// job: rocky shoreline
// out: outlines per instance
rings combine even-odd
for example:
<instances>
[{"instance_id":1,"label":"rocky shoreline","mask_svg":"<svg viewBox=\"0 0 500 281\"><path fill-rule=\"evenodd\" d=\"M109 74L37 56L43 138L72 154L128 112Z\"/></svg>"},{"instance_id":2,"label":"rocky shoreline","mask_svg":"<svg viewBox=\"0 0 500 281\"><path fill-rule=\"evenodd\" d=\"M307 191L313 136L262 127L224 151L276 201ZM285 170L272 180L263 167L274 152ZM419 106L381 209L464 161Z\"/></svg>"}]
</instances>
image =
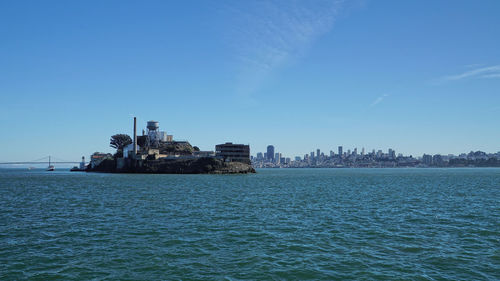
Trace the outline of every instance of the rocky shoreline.
<instances>
[{"instance_id":1,"label":"rocky shoreline","mask_svg":"<svg viewBox=\"0 0 500 281\"><path fill-rule=\"evenodd\" d=\"M211 157L199 157L201 158L189 159L169 159L147 160L123 159L108 159L104 160L98 165L93 168L88 167L87 172L125 173L140 173L163 174L239 174L256 173L255 169L250 164L239 162L224 162L223 160Z\"/></svg>"}]
</instances>

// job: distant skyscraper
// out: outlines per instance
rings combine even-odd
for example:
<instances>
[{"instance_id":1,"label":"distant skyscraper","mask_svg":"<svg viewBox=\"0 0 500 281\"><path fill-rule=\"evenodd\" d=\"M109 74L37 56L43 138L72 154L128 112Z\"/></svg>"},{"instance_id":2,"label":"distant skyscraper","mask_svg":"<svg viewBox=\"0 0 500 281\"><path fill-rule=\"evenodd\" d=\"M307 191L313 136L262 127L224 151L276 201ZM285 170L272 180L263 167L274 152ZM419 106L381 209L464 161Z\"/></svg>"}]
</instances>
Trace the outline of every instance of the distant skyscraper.
<instances>
[{"instance_id":1,"label":"distant skyscraper","mask_svg":"<svg viewBox=\"0 0 500 281\"><path fill-rule=\"evenodd\" d=\"M396 158L396 154L394 150L389 148L388 150L389 158L395 159Z\"/></svg>"},{"instance_id":2,"label":"distant skyscraper","mask_svg":"<svg viewBox=\"0 0 500 281\"><path fill-rule=\"evenodd\" d=\"M316 157L315 156L314 152L310 152L310 157L312 160Z\"/></svg>"},{"instance_id":3,"label":"distant skyscraper","mask_svg":"<svg viewBox=\"0 0 500 281\"><path fill-rule=\"evenodd\" d=\"M365 154L365 149L363 146L361 153L362 156L366 155Z\"/></svg>"},{"instance_id":4,"label":"distant skyscraper","mask_svg":"<svg viewBox=\"0 0 500 281\"><path fill-rule=\"evenodd\" d=\"M275 154L274 150L274 146L272 145L268 145L267 148L267 159L270 160L274 160L274 155L275 157L274 152Z\"/></svg>"},{"instance_id":5,"label":"distant skyscraper","mask_svg":"<svg viewBox=\"0 0 500 281\"><path fill-rule=\"evenodd\" d=\"M331 149L330 152L330 157L334 157L334 153Z\"/></svg>"},{"instance_id":6,"label":"distant skyscraper","mask_svg":"<svg viewBox=\"0 0 500 281\"><path fill-rule=\"evenodd\" d=\"M264 153L261 152L257 153L257 160L261 161L262 159L263 161L263 154Z\"/></svg>"},{"instance_id":7,"label":"distant skyscraper","mask_svg":"<svg viewBox=\"0 0 500 281\"><path fill-rule=\"evenodd\" d=\"M319 160L321 154L320 153L320 149L317 149L316 156Z\"/></svg>"},{"instance_id":8,"label":"distant skyscraper","mask_svg":"<svg viewBox=\"0 0 500 281\"><path fill-rule=\"evenodd\" d=\"M274 157L274 161L276 164L280 164L281 154L282 153L275 153Z\"/></svg>"},{"instance_id":9,"label":"distant skyscraper","mask_svg":"<svg viewBox=\"0 0 500 281\"><path fill-rule=\"evenodd\" d=\"M356 156L357 156L357 148L355 148L353 152L353 155Z\"/></svg>"},{"instance_id":10,"label":"distant skyscraper","mask_svg":"<svg viewBox=\"0 0 500 281\"><path fill-rule=\"evenodd\" d=\"M340 157L343 155L343 147L342 146L338 146L338 153Z\"/></svg>"}]
</instances>

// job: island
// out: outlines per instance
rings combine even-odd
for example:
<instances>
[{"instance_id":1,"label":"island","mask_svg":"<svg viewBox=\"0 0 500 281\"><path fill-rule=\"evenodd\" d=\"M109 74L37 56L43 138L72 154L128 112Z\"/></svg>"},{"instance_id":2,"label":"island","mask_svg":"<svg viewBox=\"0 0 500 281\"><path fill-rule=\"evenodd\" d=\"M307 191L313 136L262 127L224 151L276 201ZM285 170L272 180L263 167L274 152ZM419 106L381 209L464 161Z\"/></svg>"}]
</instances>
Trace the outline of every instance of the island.
<instances>
[{"instance_id":1,"label":"island","mask_svg":"<svg viewBox=\"0 0 500 281\"><path fill-rule=\"evenodd\" d=\"M215 145L215 151L202 151L197 147L184 140L177 141L173 139L173 135L169 135L165 132L159 130L159 121L147 121L147 131L143 131L141 136L137 136L137 122L134 116L134 134L133 139L124 133L111 136L110 146L117 149L115 154L97 152L91 155L91 160L86 169L87 172L128 173L180 174L239 174L256 173L250 162L250 145L236 144L231 142Z\"/></svg>"}]
</instances>

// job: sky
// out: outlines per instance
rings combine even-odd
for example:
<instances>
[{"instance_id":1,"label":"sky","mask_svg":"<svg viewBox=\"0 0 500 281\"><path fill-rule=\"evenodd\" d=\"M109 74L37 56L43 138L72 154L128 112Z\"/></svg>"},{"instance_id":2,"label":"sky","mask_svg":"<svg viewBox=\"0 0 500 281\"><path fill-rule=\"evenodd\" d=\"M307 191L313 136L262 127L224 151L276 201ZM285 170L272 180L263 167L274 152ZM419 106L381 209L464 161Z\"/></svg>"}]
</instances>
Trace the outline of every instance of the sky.
<instances>
[{"instance_id":1,"label":"sky","mask_svg":"<svg viewBox=\"0 0 500 281\"><path fill-rule=\"evenodd\" d=\"M158 120L161 129L204 150L213 150L216 144L227 142L250 144L252 153L263 152L270 143L286 157L301 156L317 149L328 152L342 145L344 150L364 147L367 151L391 148L406 155L459 153L480 150L488 152L500 152L500 1L371 1L367 0L323 1L190 1L20 1L0 1L0 145L3 149L0 161L28 161L51 155L60 159L76 161L97 151L114 152L109 146L109 136L119 133L133 134L133 116L137 116L140 128L144 128L148 120Z\"/></svg>"}]
</instances>

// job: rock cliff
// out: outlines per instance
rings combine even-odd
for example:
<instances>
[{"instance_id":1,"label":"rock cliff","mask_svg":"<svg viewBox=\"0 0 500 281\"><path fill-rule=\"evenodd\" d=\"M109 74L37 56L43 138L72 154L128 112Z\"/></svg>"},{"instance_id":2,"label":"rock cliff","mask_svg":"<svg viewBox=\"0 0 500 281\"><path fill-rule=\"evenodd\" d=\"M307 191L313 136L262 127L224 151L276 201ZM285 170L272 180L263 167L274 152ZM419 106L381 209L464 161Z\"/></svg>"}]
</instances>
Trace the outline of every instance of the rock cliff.
<instances>
[{"instance_id":1,"label":"rock cliff","mask_svg":"<svg viewBox=\"0 0 500 281\"><path fill-rule=\"evenodd\" d=\"M225 162L219 159L208 157L201 157L203 158L187 159L170 159L146 160L118 159L108 159L103 161L97 166L93 168L90 168L86 171L93 172L126 173L148 173L183 174L226 174L249 173L255 173L255 169L249 164L238 162ZM117 165L117 161L124 161L123 165ZM117 168L119 166L123 167Z\"/></svg>"}]
</instances>

